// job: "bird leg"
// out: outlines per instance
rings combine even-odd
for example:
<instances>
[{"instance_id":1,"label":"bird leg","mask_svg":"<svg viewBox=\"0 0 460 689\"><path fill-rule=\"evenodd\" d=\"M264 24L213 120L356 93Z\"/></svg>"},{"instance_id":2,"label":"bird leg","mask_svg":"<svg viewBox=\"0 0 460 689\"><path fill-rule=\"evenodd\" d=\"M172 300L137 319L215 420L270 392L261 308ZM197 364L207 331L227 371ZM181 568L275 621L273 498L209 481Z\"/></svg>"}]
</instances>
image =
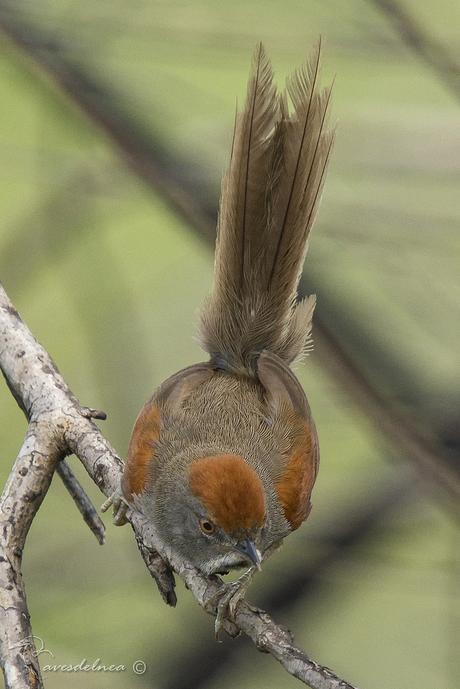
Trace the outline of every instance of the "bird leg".
<instances>
[{"instance_id":1,"label":"bird leg","mask_svg":"<svg viewBox=\"0 0 460 689\"><path fill-rule=\"evenodd\" d=\"M221 589L211 598L211 603L216 605L217 611L215 623L215 639L220 642L219 633L226 618L233 622L238 603L243 599L255 573L259 569L254 566L252 566L235 581L230 583L225 583Z\"/></svg>"},{"instance_id":2,"label":"bird leg","mask_svg":"<svg viewBox=\"0 0 460 689\"><path fill-rule=\"evenodd\" d=\"M113 505L113 517L112 521L115 526L121 526L127 523L126 514L129 508L129 506L121 491L121 487L118 487L107 499L100 508L102 512L106 512Z\"/></svg>"}]
</instances>

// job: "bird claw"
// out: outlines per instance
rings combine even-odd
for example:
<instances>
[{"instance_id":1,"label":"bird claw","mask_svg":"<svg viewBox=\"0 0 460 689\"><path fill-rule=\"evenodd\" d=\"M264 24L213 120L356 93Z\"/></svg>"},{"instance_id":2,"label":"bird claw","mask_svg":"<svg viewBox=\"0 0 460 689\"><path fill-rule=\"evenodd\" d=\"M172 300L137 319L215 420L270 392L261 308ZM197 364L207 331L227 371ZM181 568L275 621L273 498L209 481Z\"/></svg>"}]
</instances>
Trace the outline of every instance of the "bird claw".
<instances>
[{"instance_id":1,"label":"bird claw","mask_svg":"<svg viewBox=\"0 0 460 689\"><path fill-rule=\"evenodd\" d=\"M256 568L251 568L235 581L230 583L225 583L216 593L212 600L216 608L216 616L214 628L216 641L220 642L219 634L226 619L234 623L237 606L240 601L244 598Z\"/></svg>"},{"instance_id":2,"label":"bird claw","mask_svg":"<svg viewBox=\"0 0 460 689\"><path fill-rule=\"evenodd\" d=\"M101 506L101 512L106 512L113 505L113 514L112 521L115 526L121 526L127 523L126 514L129 508L129 506L122 494L120 488L117 488L107 499Z\"/></svg>"}]
</instances>

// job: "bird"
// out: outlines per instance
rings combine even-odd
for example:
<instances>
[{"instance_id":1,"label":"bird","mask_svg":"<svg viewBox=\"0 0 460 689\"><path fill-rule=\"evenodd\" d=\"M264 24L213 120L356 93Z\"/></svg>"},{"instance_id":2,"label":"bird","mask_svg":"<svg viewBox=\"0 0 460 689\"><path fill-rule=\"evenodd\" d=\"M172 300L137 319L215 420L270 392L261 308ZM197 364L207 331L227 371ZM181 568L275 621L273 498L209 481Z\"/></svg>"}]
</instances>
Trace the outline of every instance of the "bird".
<instances>
[{"instance_id":1,"label":"bird","mask_svg":"<svg viewBox=\"0 0 460 689\"><path fill-rule=\"evenodd\" d=\"M308 247L310 232L319 204L334 138L334 128L329 125L331 86L323 88L319 85L321 49L320 40L309 59L288 78L282 92L275 84L271 63L261 42L254 52L244 108L236 112L229 164L222 181L218 219L212 292L201 309L198 338L209 359L178 371L159 386L139 413L133 430L119 489L102 506L103 511L113 504L115 524L125 523L127 509L139 510L149 521L161 543L206 575L222 574L247 566L247 571L235 582L226 585L216 606L216 636L226 617L231 618L251 579L266 559L311 513L311 495L319 467L319 440L307 397L292 367L312 349L312 320L316 299L315 294L299 301L297 290Z\"/></svg>"}]
</instances>

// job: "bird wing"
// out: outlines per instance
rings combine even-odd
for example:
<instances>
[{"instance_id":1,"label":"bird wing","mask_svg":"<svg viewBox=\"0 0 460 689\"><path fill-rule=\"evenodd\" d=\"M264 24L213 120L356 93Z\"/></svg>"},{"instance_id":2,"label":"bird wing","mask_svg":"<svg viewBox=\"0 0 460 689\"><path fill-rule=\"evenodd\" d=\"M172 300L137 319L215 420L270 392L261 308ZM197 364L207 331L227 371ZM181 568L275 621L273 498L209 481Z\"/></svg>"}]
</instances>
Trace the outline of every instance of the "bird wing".
<instances>
[{"instance_id":1,"label":"bird wing","mask_svg":"<svg viewBox=\"0 0 460 689\"><path fill-rule=\"evenodd\" d=\"M295 375L280 358L270 352L262 352L258 362L258 377L265 391L271 422L277 435L282 439L281 463L273 477L276 491L286 518L293 530L297 529L308 516L311 510L310 496L317 476L319 464L319 447L316 429L306 395Z\"/></svg>"},{"instance_id":2,"label":"bird wing","mask_svg":"<svg viewBox=\"0 0 460 689\"><path fill-rule=\"evenodd\" d=\"M161 435L162 426L166 417L178 407L196 386L200 384L213 374L213 366L208 363L199 363L183 369L166 380L156 391L153 396L144 406L138 416L133 429L123 474L122 487L124 495L128 499L143 492L150 476L154 474L155 449Z\"/></svg>"}]
</instances>

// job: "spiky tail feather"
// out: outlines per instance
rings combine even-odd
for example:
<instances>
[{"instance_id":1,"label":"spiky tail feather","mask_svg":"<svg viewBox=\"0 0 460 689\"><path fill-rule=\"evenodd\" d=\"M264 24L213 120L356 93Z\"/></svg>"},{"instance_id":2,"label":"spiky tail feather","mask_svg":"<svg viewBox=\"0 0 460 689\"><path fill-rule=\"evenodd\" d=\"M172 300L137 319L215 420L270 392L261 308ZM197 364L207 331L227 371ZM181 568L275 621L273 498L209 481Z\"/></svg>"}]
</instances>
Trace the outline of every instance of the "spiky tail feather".
<instances>
[{"instance_id":1,"label":"spiky tail feather","mask_svg":"<svg viewBox=\"0 0 460 689\"><path fill-rule=\"evenodd\" d=\"M307 249L309 235L319 202L334 135L326 126L331 89L319 90L318 83L321 47L319 43L310 61L287 80L286 90L278 94L274 85L271 65L261 44L256 48L244 109L236 118L230 162L222 183L215 259L213 292L202 309L199 337L203 347L218 365L232 371L253 375L260 352L265 349L276 354L289 364L305 354L311 342L311 325L315 302L314 295L296 304L297 289ZM289 113L288 96L294 108Z\"/></svg>"}]
</instances>

